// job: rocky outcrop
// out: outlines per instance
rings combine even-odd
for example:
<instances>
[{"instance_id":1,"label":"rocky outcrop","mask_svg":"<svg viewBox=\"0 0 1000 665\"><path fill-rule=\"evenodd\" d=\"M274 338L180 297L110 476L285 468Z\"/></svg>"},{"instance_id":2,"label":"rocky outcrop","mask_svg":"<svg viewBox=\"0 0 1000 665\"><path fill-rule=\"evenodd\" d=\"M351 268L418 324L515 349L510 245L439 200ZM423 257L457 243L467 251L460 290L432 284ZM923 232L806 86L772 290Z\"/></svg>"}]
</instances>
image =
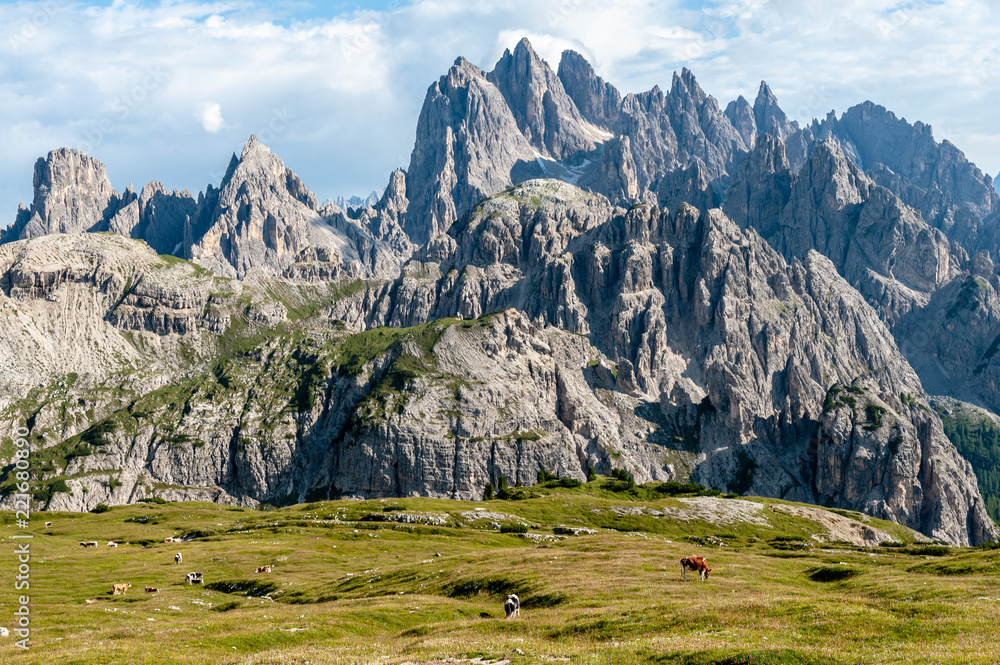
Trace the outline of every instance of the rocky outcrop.
<instances>
[{"instance_id":1,"label":"rocky outcrop","mask_svg":"<svg viewBox=\"0 0 1000 665\"><path fill-rule=\"evenodd\" d=\"M669 94L665 95L657 86L647 93L627 95L623 101L620 117L614 128L615 134L630 137L633 156L636 162L640 187L649 190L663 173L687 166L694 159L698 159L705 165L706 173L713 184L724 176L733 164L747 149L743 138L720 109L715 99L707 95L701 88L690 71L685 68L680 75L675 74Z\"/></svg>"},{"instance_id":2,"label":"rocky outcrop","mask_svg":"<svg viewBox=\"0 0 1000 665\"><path fill-rule=\"evenodd\" d=\"M105 166L99 161L73 149L62 148L50 152L46 159L39 159L35 165L33 185L34 189L34 199L30 209L20 208L14 224L0 233L0 243L58 233L77 233L90 230L100 230L100 226L115 210L118 204L116 193L107 177Z\"/></svg>"},{"instance_id":3,"label":"rocky outcrop","mask_svg":"<svg viewBox=\"0 0 1000 665\"><path fill-rule=\"evenodd\" d=\"M729 103L724 113L729 120L735 130L739 133L748 149L752 149L755 145L758 131L755 118L754 109L741 94L737 99Z\"/></svg>"},{"instance_id":4,"label":"rocky outcrop","mask_svg":"<svg viewBox=\"0 0 1000 665\"><path fill-rule=\"evenodd\" d=\"M182 255L185 249L185 229L189 220L197 214L197 201L187 192L169 191L159 182L155 181L144 186L138 197L130 185L121 198L121 203L117 212L109 221L107 230L125 236L145 241L160 254Z\"/></svg>"}]
</instances>

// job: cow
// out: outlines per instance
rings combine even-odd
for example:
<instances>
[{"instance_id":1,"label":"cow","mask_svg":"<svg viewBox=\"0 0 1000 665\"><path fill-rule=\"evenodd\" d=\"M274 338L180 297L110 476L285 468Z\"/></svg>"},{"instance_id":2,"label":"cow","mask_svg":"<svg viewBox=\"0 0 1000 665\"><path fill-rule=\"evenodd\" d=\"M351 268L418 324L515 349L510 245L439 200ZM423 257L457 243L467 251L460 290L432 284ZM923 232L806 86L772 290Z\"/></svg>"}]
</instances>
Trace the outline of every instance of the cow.
<instances>
[{"instance_id":1,"label":"cow","mask_svg":"<svg viewBox=\"0 0 1000 665\"><path fill-rule=\"evenodd\" d=\"M177 552L179 553L175 553L174 557L175 565L182 563L183 558L181 553Z\"/></svg>"},{"instance_id":2,"label":"cow","mask_svg":"<svg viewBox=\"0 0 1000 665\"><path fill-rule=\"evenodd\" d=\"M145 587L145 592L148 593L158 593L159 589L154 587L148 586Z\"/></svg>"},{"instance_id":3,"label":"cow","mask_svg":"<svg viewBox=\"0 0 1000 665\"><path fill-rule=\"evenodd\" d=\"M504 601L504 607L507 620L519 617L519 611L520 605L518 596L515 594L509 594Z\"/></svg>"},{"instance_id":4,"label":"cow","mask_svg":"<svg viewBox=\"0 0 1000 665\"><path fill-rule=\"evenodd\" d=\"M266 566L258 567L255 572L256 573L258 574L263 573L270 573L272 569L272 565L264 565Z\"/></svg>"},{"instance_id":5,"label":"cow","mask_svg":"<svg viewBox=\"0 0 1000 665\"><path fill-rule=\"evenodd\" d=\"M108 548L117 548L118 546L119 545L115 542L108 542L107 545Z\"/></svg>"},{"instance_id":6,"label":"cow","mask_svg":"<svg viewBox=\"0 0 1000 665\"><path fill-rule=\"evenodd\" d=\"M48 527L52 526L53 522L49 521L50 522L45 522L45 526Z\"/></svg>"},{"instance_id":7,"label":"cow","mask_svg":"<svg viewBox=\"0 0 1000 665\"><path fill-rule=\"evenodd\" d=\"M186 576L186 582L189 584L200 584L204 585L203 574L199 572L189 572Z\"/></svg>"},{"instance_id":8,"label":"cow","mask_svg":"<svg viewBox=\"0 0 1000 665\"><path fill-rule=\"evenodd\" d=\"M702 557L685 557L680 560L684 581L686 581L686 573L688 569L699 573L702 581L706 581L711 570L706 559Z\"/></svg>"},{"instance_id":9,"label":"cow","mask_svg":"<svg viewBox=\"0 0 1000 665\"><path fill-rule=\"evenodd\" d=\"M80 545L85 548L95 548L99 545L97 541L82 541L84 542L80 542Z\"/></svg>"},{"instance_id":10,"label":"cow","mask_svg":"<svg viewBox=\"0 0 1000 665\"><path fill-rule=\"evenodd\" d=\"M112 586L112 595L117 595L121 594L124 595L127 589L131 587L130 583L125 582L123 583L114 583Z\"/></svg>"}]
</instances>

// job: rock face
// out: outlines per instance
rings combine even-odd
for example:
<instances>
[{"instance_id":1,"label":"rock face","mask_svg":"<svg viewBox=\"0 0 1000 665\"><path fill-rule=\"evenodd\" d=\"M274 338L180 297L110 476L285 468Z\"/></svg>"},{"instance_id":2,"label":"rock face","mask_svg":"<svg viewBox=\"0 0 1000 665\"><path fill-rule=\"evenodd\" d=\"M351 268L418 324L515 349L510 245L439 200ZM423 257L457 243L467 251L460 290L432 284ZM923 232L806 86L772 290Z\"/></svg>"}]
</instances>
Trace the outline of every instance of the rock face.
<instances>
[{"instance_id":1,"label":"rock face","mask_svg":"<svg viewBox=\"0 0 1000 665\"><path fill-rule=\"evenodd\" d=\"M725 204L727 213L742 226L754 227L790 260L816 250L829 257L848 281L861 291L880 312L884 320L893 325L914 308L922 307L934 291L957 275L964 256L956 255L943 232L924 223L919 214L886 189L874 183L831 142L819 142L798 175L790 170L779 140L762 136L755 149L736 172Z\"/></svg>"},{"instance_id":2,"label":"rock face","mask_svg":"<svg viewBox=\"0 0 1000 665\"><path fill-rule=\"evenodd\" d=\"M76 233L91 230L97 230L117 206L117 196L107 177L105 167L101 162L75 150L63 148L49 153L46 159L36 161L33 181L34 199L30 209L20 208L14 224L0 234L0 243L57 233Z\"/></svg>"},{"instance_id":3,"label":"rock face","mask_svg":"<svg viewBox=\"0 0 1000 665\"><path fill-rule=\"evenodd\" d=\"M798 130L797 124L789 121L785 113L780 108L776 97L766 82L762 81L753 108L753 114L757 133L770 135L783 141Z\"/></svg>"},{"instance_id":4,"label":"rock face","mask_svg":"<svg viewBox=\"0 0 1000 665\"><path fill-rule=\"evenodd\" d=\"M109 257L75 278L77 302L87 293L122 292L90 310L88 327L123 340L136 334L149 341L132 347L157 357L176 340L216 339L237 318L265 333L255 345L207 354L215 371L165 374L170 387L138 394L117 411L111 401L98 406L110 414L87 431L75 430L57 411L41 409L37 428L89 443L91 454L67 458L60 471L74 494L57 494L50 507L84 509L97 502L127 502L165 490L175 498L205 498L249 504L341 495L421 495L477 498L486 481L531 480L540 468L581 479L590 465L603 472L622 464L641 481L678 478L679 469L716 487L865 510L952 542L979 542L993 533L967 464L956 455L934 414L902 403L899 395L922 395L922 388L873 310L817 252L789 266L753 231L741 230L716 209L703 214L686 205L673 216L647 204L626 212L598 197L557 181L532 181L482 204L466 225L412 267L367 313L416 327L371 330L330 342L310 336L289 339L267 315L266 297L248 310L184 262L162 268L154 253L129 246ZM70 235L76 246L39 238L50 265L84 265L90 237L103 243L132 241ZM20 275L11 264L4 279L23 308L58 291ZM442 309L457 311L465 320L437 318ZM105 366L121 362L110 344ZM14 245L26 270L24 251L37 245ZM181 270L168 279L154 277L158 270ZM64 380L48 390L73 391ZM349 296L338 305L348 311L356 299ZM858 367L879 367L879 372L858 374ZM7 418L23 417L12 403Z\"/></svg>"}]
</instances>

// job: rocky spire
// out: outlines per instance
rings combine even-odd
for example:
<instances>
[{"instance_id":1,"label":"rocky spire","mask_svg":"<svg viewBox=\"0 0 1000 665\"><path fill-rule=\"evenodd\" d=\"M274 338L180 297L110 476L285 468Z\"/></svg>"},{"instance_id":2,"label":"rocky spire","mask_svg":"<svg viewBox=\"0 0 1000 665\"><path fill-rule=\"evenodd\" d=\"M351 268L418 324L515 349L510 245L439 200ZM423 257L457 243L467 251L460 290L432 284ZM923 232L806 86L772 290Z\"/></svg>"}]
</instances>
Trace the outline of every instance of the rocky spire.
<instances>
[{"instance_id":1,"label":"rocky spire","mask_svg":"<svg viewBox=\"0 0 1000 665\"><path fill-rule=\"evenodd\" d=\"M507 49L486 78L500 90L515 118L520 131L535 148L557 160L595 149L593 137L587 135L583 117L570 97L563 88L563 84L546 62L539 57L525 38L518 43L513 52Z\"/></svg>"},{"instance_id":2,"label":"rocky spire","mask_svg":"<svg viewBox=\"0 0 1000 665\"><path fill-rule=\"evenodd\" d=\"M797 125L789 120L778 104L777 98L765 81L761 81L759 91L754 104L753 111L758 134L770 134L784 141L798 129Z\"/></svg>"},{"instance_id":3,"label":"rocky spire","mask_svg":"<svg viewBox=\"0 0 1000 665\"><path fill-rule=\"evenodd\" d=\"M743 139L747 147L751 149L754 147L757 133L757 126L753 109L747 100L741 94L737 99L729 103L724 113L730 122Z\"/></svg>"},{"instance_id":4,"label":"rocky spire","mask_svg":"<svg viewBox=\"0 0 1000 665\"><path fill-rule=\"evenodd\" d=\"M622 97L618 90L598 76L588 61L580 54L571 50L565 50L562 55L558 69L558 76L566 92L573 100L584 118L595 125L605 129L611 129L620 116Z\"/></svg>"},{"instance_id":5,"label":"rocky spire","mask_svg":"<svg viewBox=\"0 0 1000 665\"><path fill-rule=\"evenodd\" d=\"M463 58L458 58L449 72L429 87L418 121L415 144L406 173L405 188L410 201L404 227L411 239L419 245L445 231L459 218L485 197L501 191L512 184L512 173L516 166L533 169L537 152L521 132L515 118L502 93L479 68Z\"/></svg>"}]
</instances>

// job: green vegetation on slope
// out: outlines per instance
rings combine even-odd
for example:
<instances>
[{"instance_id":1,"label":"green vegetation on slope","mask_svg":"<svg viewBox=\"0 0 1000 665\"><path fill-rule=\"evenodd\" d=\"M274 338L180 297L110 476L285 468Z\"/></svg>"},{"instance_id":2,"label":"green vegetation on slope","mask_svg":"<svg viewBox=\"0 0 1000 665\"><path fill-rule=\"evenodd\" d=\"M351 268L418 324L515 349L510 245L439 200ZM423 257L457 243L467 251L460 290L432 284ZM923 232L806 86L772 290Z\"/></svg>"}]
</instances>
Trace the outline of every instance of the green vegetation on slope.
<instances>
[{"instance_id":1,"label":"green vegetation on slope","mask_svg":"<svg viewBox=\"0 0 1000 665\"><path fill-rule=\"evenodd\" d=\"M988 513L993 520L1000 523L1000 427L986 415L959 406L958 402L949 402L947 406L939 404L934 407L941 418L945 433L965 459L970 462L976 474L980 491L984 499Z\"/></svg>"}]
</instances>

